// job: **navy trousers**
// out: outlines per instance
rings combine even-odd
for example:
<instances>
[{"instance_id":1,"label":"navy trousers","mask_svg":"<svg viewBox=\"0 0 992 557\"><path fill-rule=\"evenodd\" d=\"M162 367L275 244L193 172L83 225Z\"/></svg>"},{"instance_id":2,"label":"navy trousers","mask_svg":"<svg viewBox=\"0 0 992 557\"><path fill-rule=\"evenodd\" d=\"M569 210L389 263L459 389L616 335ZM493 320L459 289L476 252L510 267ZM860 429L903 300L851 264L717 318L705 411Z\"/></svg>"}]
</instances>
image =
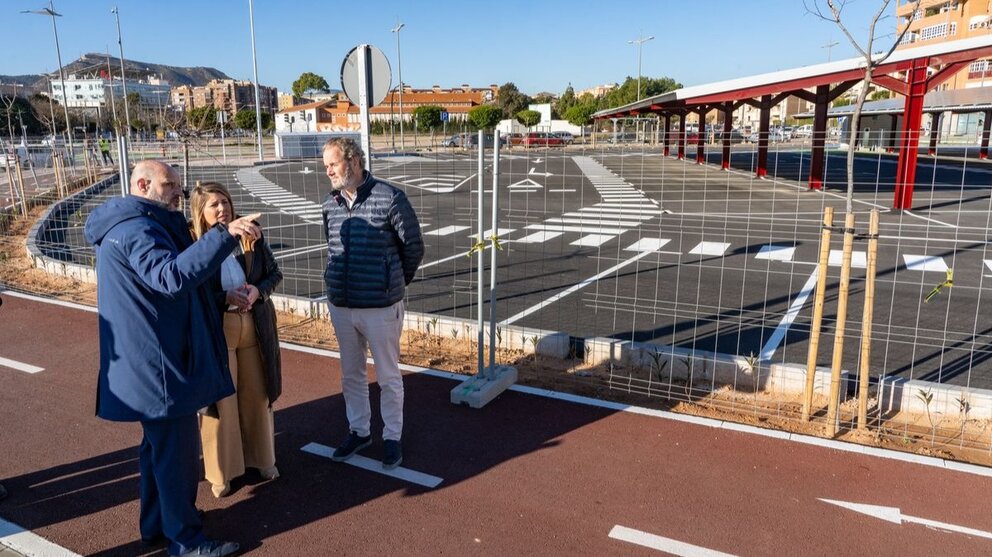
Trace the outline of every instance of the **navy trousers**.
<instances>
[{"instance_id":1,"label":"navy trousers","mask_svg":"<svg viewBox=\"0 0 992 557\"><path fill-rule=\"evenodd\" d=\"M170 540L169 554L185 552L205 541L202 531L202 523L195 505L199 478L199 435L196 415L171 419L142 421L143 435L139 456L140 478L140 530L142 538L148 539L163 535Z\"/></svg>"}]
</instances>

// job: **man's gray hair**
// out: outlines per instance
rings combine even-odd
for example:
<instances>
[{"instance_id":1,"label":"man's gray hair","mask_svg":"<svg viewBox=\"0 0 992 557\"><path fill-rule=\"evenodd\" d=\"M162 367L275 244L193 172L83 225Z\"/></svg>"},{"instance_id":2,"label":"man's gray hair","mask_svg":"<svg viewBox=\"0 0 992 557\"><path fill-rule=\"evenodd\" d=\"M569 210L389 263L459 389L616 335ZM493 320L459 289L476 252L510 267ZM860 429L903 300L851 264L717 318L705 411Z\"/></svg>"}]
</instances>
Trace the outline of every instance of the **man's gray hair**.
<instances>
[{"instance_id":1,"label":"man's gray hair","mask_svg":"<svg viewBox=\"0 0 992 557\"><path fill-rule=\"evenodd\" d=\"M346 136L337 136L329 139L323 146L322 152L326 152L329 148L336 147L340 150L344 159L349 161L357 157L360 160L362 168L366 168L366 163L365 154L359 143L354 138Z\"/></svg>"}]
</instances>

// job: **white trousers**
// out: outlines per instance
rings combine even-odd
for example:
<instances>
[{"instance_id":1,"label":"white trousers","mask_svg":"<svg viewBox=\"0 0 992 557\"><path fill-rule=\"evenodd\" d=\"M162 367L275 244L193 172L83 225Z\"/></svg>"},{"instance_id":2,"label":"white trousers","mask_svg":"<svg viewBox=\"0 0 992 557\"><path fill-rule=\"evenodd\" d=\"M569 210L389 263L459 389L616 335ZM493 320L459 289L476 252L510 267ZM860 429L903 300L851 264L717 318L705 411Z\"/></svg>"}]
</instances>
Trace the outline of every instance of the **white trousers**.
<instances>
[{"instance_id":1,"label":"white trousers","mask_svg":"<svg viewBox=\"0 0 992 557\"><path fill-rule=\"evenodd\" d=\"M366 361L366 348L370 349L375 366L377 381L381 389L380 412L384 424L383 439L400 441L402 432L404 391L402 375L399 368L400 340L404 317L404 305L402 300L386 308L346 308L328 304L331 322L340 347L342 387L350 429L360 436L370 436L371 412Z\"/></svg>"}]
</instances>

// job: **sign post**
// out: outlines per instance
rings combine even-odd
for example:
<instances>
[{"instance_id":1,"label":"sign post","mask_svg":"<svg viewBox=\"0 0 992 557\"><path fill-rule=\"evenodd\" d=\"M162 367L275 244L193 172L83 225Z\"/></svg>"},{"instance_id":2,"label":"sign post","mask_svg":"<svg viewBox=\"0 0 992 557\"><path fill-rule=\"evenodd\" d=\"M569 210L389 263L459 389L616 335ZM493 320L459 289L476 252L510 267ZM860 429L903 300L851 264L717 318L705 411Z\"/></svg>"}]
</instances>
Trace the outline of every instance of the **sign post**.
<instances>
[{"instance_id":1,"label":"sign post","mask_svg":"<svg viewBox=\"0 0 992 557\"><path fill-rule=\"evenodd\" d=\"M371 153L369 109L383 101L388 93L391 83L391 71L385 55L376 47L366 44L360 44L348 53L342 63L341 70L341 79L342 87L349 100L359 106L361 141L362 147L366 154L366 169L372 171Z\"/></svg>"},{"instance_id":2,"label":"sign post","mask_svg":"<svg viewBox=\"0 0 992 557\"><path fill-rule=\"evenodd\" d=\"M220 127L221 140L223 163L225 167L227 165L226 152L225 126L227 121L227 115L226 111L222 110L216 113L217 122Z\"/></svg>"}]
</instances>

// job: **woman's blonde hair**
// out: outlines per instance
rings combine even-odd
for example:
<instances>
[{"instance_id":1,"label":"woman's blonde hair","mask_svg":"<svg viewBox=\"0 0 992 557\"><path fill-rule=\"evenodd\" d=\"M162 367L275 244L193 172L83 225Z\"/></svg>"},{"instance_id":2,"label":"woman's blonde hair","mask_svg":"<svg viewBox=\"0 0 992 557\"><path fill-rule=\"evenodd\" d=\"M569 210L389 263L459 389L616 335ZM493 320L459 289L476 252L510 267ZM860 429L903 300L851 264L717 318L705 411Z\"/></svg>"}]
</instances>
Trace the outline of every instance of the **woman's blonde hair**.
<instances>
[{"instance_id":1,"label":"woman's blonde hair","mask_svg":"<svg viewBox=\"0 0 992 557\"><path fill-rule=\"evenodd\" d=\"M232 218L235 213L233 200L229 191L223 184L215 182L198 183L193 189L191 194L190 201L193 235L198 240L210 227L204 217L204 207L211 194L218 194L222 195L227 199L231 206Z\"/></svg>"}]
</instances>

